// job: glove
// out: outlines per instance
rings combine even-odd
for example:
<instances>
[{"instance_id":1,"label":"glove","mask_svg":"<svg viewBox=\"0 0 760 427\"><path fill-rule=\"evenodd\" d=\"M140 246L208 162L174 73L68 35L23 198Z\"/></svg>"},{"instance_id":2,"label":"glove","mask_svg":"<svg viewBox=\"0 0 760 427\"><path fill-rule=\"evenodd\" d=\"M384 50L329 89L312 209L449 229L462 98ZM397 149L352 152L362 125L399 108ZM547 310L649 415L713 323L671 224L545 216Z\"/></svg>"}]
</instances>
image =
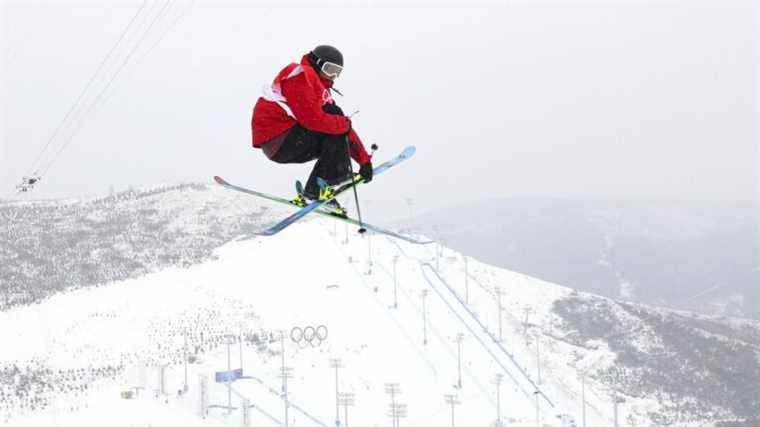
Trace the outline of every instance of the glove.
<instances>
[{"instance_id":1,"label":"glove","mask_svg":"<svg viewBox=\"0 0 760 427\"><path fill-rule=\"evenodd\" d=\"M371 161L369 161L359 166L360 167L359 174L363 177L363 182L368 183L372 181L373 175L373 167Z\"/></svg>"},{"instance_id":2,"label":"glove","mask_svg":"<svg viewBox=\"0 0 760 427\"><path fill-rule=\"evenodd\" d=\"M338 115L345 116L341 108L334 103L327 103L322 106L323 112L324 112L331 115Z\"/></svg>"}]
</instances>

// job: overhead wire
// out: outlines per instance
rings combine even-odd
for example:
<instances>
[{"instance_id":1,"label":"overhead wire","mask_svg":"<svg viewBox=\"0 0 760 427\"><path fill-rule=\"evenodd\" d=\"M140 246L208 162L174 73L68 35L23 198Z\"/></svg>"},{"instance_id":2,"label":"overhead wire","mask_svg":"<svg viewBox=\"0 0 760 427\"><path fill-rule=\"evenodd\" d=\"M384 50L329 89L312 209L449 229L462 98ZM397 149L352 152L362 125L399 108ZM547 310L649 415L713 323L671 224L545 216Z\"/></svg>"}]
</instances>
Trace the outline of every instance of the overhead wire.
<instances>
[{"instance_id":1,"label":"overhead wire","mask_svg":"<svg viewBox=\"0 0 760 427\"><path fill-rule=\"evenodd\" d=\"M185 8L180 11L171 23L153 44L148 49L141 59L137 60L137 64L141 63L156 47L175 26L178 22L188 14L195 4L195 0L191 0Z\"/></svg>"},{"instance_id":2,"label":"overhead wire","mask_svg":"<svg viewBox=\"0 0 760 427\"><path fill-rule=\"evenodd\" d=\"M109 102L119 90L119 87L124 85L136 71L150 53L150 52L155 44L148 49L138 49L135 53L130 66L122 77L110 87L103 97L102 103L105 104ZM152 33L159 33L161 38L163 38L161 27L161 24L170 19L171 11L174 7L176 3L172 0L166 9L162 9L159 13L161 15L156 22L156 25L151 29ZM144 45L149 41L150 37L146 37L142 45Z\"/></svg>"},{"instance_id":3,"label":"overhead wire","mask_svg":"<svg viewBox=\"0 0 760 427\"><path fill-rule=\"evenodd\" d=\"M55 139L71 115L79 105L81 101L106 64L123 40L149 1L145 0L144 1L123 31L115 43L108 52L100 63L95 71L79 94L76 99L57 126L42 149L39 152L27 174L31 176L36 174L36 170L42 157Z\"/></svg>"},{"instance_id":4,"label":"overhead wire","mask_svg":"<svg viewBox=\"0 0 760 427\"><path fill-rule=\"evenodd\" d=\"M129 46L135 46L136 41L148 30L150 19L158 9L159 2L153 2L149 8L140 17L134 27L134 29L127 37L125 43L125 48L115 56L98 82L98 86L102 88L107 82L117 71L118 67L130 50ZM86 113L92 109L86 110L83 108L76 112L78 113L70 120L74 123L80 123L79 127L70 129L68 137L63 139L74 138L76 134L86 118ZM89 97L91 101L96 96L94 91L93 95ZM114 92L112 87L110 92ZM91 105L92 101L87 103ZM107 102L107 99L102 102Z\"/></svg>"},{"instance_id":5,"label":"overhead wire","mask_svg":"<svg viewBox=\"0 0 760 427\"><path fill-rule=\"evenodd\" d=\"M137 62L132 59L140 48L144 46L148 36L155 33L154 29L160 27L159 23L167 19L167 14L176 0L166 0L158 12L154 13L160 2L143 1L115 42L103 58L78 95L35 158L21 184L16 187L20 191L26 191L32 188L41 178L47 174L76 136L95 109L104 103L113 93L114 84L128 65L141 63L156 47L183 17L187 15L194 5L195 0L190 1L186 7L177 9L177 13L155 40ZM89 95L102 83L102 88L93 96ZM53 151L62 140L57 150ZM126 50L126 55L121 54ZM123 58L120 63L118 58Z\"/></svg>"},{"instance_id":6,"label":"overhead wire","mask_svg":"<svg viewBox=\"0 0 760 427\"><path fill-rule=\"evenodd\" d=\"M64 150L68 147L82 126L84 119L87 115L91 113L93 109L124 69L133 55L144 41L156 23L163 15L167 8L172 2L172 0L167 0L159 12L154 17L136 44L134 44L116 71L109 80L105 87L101 90L90 105L85 111L83 115L80 119L73 132L60 148L53 158L48 162L46 166L41 169L40 175L45 175L60 156Z\"/></svg>"},{"instance_id":7,"label":"overhead wire","mask_svg":"<svg viewBox=\"0 0 760 427\"><path fill-rule=\"evenodd\" d=\"M173 29L180 20L190 12L196 0L191 0L185 8L179 9L179 13L176 14L173 20L164 30L150 47L141 55L134 62L136 69L144 61L163 40L168 33ZM108 102L115 94L117 89L115 87L107 94L104 102Z\"/></svg>"}]
</instances>

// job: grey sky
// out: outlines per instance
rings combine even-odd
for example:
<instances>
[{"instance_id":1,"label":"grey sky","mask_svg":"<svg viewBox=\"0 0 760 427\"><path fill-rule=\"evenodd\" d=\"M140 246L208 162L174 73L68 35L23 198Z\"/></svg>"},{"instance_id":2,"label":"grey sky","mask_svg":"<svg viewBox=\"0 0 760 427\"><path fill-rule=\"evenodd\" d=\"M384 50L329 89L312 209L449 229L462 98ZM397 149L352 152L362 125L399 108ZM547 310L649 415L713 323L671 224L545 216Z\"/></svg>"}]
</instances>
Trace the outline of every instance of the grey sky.
<instances>
[{"instance_id":1,"label":"grey sky","mask_svg":"<svg viewBox=\"0 0 760 427\"><path fill-rule=\"evenodd\" d=\"M176 0L117 81L103 105L95 109L39 187L36 196L103 194L106 190L184 181L208 181L213 174L272 193L291 194L293 179L306 177L310 166L278 166L250 147L250 113L262 87L283 67L320 42L334 44L344 52L347 67L336 85L346 96L337 100L346 111L360 110L353 123L366 143L379 143L378 162L411 143L418 147L417 158L360 190L377 216L403 207L403 197L413 197L419 206L436 207L471 199L530 194L559 196L751 200L758 190L757 109L758 16L753 2L599 2L524 2L464 8L423 3L388 8L380 2L307 3L197 2L191 7ZM28 167L142 2L101 3L64 2L45 4L3 1L3 141L0 150L0 189L5 196ZM187 14L149 51L170 23L187 10ZM157 12L164 1L147 6Z\"/></svg>"}]
</instances>

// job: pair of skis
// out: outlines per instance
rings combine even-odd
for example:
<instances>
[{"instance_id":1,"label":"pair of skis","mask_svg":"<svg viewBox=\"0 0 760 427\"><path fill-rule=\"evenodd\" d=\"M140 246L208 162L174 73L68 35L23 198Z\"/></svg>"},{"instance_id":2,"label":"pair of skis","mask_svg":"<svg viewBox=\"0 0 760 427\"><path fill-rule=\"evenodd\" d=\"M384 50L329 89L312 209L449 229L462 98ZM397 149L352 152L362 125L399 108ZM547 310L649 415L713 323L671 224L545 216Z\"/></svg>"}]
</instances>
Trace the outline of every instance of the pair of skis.
<instances>
[{"instance_id":1,"label":"pair of skis","mask_svg":"<svg viewBox=\"0 0 760 427\"><path fill-rule=\"evenodd\" d=\"M427 244L433 242L417 239L362 222L362 223L352 218L339 216L325 209L324 204L364 181L360 177L359 179L340 185L330 198L314 201L301 208L291 215L269 228L257 234L267 236L276 234L307 215L313 211L351 224L361 226L374 232L389 235L416 244ZM290 200L245 188L231 184L216 175L213 180L226 188L296 207ZM373 176L380 174L409 158L416 152L415 147L409 146L398 155L373 169Z\"/></svg>"}]
</instances>

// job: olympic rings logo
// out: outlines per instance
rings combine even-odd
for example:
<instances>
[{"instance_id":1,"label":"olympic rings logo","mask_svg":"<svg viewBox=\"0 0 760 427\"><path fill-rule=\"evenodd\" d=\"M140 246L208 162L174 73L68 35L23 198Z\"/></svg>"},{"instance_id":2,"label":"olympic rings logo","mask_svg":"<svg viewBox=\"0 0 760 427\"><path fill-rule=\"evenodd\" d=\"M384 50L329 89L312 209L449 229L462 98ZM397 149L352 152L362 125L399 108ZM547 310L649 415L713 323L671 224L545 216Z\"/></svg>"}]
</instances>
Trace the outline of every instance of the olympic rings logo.
<instances>
[{"instance_id":1,"label":"olympic rings logo","mask_svg":"<svg viewBox=\"0 0 760 427\"><path fill-rule=\"evenodd\" d=\"M293 342L299 345L299 347L304 348L309 346L314 347L321 345L321 343L327 339L328 333L327 327L324 325L320 325L316 327L308 326L304 328L298 327L293 327L290 332L290 337Z\"/></svg>"}]
</instances>

